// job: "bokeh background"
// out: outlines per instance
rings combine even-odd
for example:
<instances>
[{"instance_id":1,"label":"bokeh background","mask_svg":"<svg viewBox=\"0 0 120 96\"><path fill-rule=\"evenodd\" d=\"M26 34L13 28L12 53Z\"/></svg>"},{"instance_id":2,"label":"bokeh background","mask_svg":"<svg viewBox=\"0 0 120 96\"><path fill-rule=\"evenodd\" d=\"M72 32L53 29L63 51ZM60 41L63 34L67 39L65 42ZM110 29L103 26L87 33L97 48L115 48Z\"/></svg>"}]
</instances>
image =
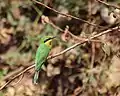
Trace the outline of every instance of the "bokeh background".
<instances>
[{"instance_id":1,"label":"bokeh background","mask_svg":"<svg viewBox=\"0 0 120 96\"><path fill-rule=\"evenodd\" d=\"M53 47L49 55L53 55L60 52L76 43L83 41L87 38L104 31L114 27L119 26L120 10L110 5L106 5L95 0L37 0L54 9L58 10L59 12L72 15L87 21L97 26L93 26L82 21L60 15L45 7L38 4L31 0L0 0L0 87L4 84L14 76L19 73L24 69L33 64L34 64L35 54L41 37L49 35L56 36L58 37L53 41ZM61 55L51 59L47 61L45 70L42 70L40 74L40 83L37 85L33 85L32 80L34 73L34 69L30 69L29 71L25 72L24 76L21 76L15 79L2 90L0 92L0 96L120 96L120 35L118 30L114 30L110 33L97 38L92 41L87 42ZM119 7L120 1L118 0L102 0L107 3L112 4ZM68 35L65 30L69 30L73 34L77 36L81 40L76 40L76 39ZM60 32L59 28L64 29ZM103 27L97 27L101 25Z\"/></svg>"}]
</instances>

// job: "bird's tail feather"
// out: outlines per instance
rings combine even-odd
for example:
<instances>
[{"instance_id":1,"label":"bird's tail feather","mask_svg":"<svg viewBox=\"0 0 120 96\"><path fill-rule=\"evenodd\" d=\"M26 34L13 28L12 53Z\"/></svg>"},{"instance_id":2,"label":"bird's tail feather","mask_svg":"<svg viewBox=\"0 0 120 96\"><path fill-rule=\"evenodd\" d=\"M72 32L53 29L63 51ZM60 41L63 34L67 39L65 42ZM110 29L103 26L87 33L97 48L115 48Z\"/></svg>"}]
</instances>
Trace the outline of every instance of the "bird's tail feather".
<instances>
[{"instance_id":1,"label":"bird's tail feather","mask_svg":"<svg viewBox=\"0 0 120 96\"><path fill-rule=\"evenodd\" d=\"M34 78L33 79L33 83L36 84L38 83L39 79L39 71L35 71Z\"/></svg>"}]
</instances>

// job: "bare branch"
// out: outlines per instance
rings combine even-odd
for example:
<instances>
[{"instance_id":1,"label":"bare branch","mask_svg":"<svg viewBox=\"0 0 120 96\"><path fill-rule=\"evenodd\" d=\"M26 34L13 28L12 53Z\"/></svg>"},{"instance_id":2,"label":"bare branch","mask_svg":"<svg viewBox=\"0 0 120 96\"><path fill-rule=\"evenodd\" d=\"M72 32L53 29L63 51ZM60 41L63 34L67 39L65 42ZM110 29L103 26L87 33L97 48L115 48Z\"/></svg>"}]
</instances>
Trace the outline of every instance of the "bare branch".
<instances>
[{"instance_id":1,"label":"bare branch","mask_svg":"<svg viewBox=\"0 0 120 96\"><path fill-rule=\"evenodd\" d=\"M35 3L39 4L53 11L58 14L68 17L81 21L86 23L92 26L99 27L99 28L103 28L103 26L100 26L89 22L80 18L67 14L62 13L44 4L38 1L34 0L32 1L37 2Z\"/></svg>"},{"instance_id":2,"label":"bare branch","mask_svg":"<svg viewBox=\"0 0 120 96\"><path fill-rule=\"evenodd\" d=\"M47 16L44 16L44 17L42 20L46 23L50 25L54 28L62 32L64 32L64 30L57 26L47 17L49 19L47 22L44 18ZM85 41L86 39L87 38L79 37L75 36L77 35L71 34L73 33L68 30L69 35L75 39L76 39L80 41ZM91 40L89 41L96 42L101 42L98 40ZM49 21L49 22L48 23L48 21Z\"/></svg>"},{"instance_id":3,"label":"bare branch","mask_svg":"<svg viewBox=\"0 0 120 96\"><path fill-rule=\"evenodd\" d=\"M48 57L47 59L51 59L58 56L63 54L76 47L84 43L88 42L92 39L96 38L103 35L113 31L113 30L117 30L117 28L119 32L119 25L118 27L112 28L102 32L93 36L88 39L87 39L84 41L77 43L70 47L66 49L61 52L54 55ZM2 90L4 88L15 79L26 72L27 71L33 68L35 65L30 65L30 66L26 68L18 74L16 75L7 82L2 86L1 85L0 90Z\"/></svg>"},{"instance_id":4,"label":"bare branch","mask_svg":"<svg viewBox=\"0 0 120 96\"><path fill-rule=\"evenodd\" d=\"M4 77L2 80L6 80L10 78L11 77L12 77L16 74L17 74L23 70L25 68L23 66L18 69L13 70L15 71L9 72L10 73L5 76Z\"/></svg>"},{"instance_id":5,"label":"bare branch","mask_svg":"<svg viewBox=\"0 0 120 96\"><path fill-rule=\"evenodd\" d=\"M0 90L2 90L4 88L15 79L23 74L27 71L33 68L35 65L32 65L23 70L18 74L16 75L8 81L2 86L1 85Z\"/></svg>"},{"instance_id":6,"label":"bare branch","mask_svg":"<svg viewBox=\"0 0 120 96\"><path fill-rule=\"evenodd\" d=\"M117 5L110 4L106 2L99 0L95 0L98 1L100 3L105 4L103 5L109 6L115 8L120 9L120 7L116 6Z\"/></svg>"}]
</instances>

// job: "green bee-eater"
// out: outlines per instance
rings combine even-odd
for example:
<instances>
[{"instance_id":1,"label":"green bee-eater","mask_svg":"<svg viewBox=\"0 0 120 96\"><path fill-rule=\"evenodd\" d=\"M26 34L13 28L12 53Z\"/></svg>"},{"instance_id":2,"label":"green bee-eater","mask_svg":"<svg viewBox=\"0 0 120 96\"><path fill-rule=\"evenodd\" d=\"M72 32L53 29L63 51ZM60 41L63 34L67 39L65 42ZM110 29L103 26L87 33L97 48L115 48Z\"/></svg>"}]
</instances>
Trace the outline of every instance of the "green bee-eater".
<instances>
[{"instance_id":1,"label":"green bee-eater","mask_svg":"<svg viewBox=\"0 0 120 96\"><path fill-rule=\"evenodd\" d=\"M40 44L37 50L35 58L35 74L33 79L33 83L36 84L38 83L39 75L40 70L42 69L42 64L43 66L46 61L50 51L52 47L52 42L53 38L56 38L52 36L44 36L46 37L42 37L40 41Z\"/></svg>"}]
</instances>

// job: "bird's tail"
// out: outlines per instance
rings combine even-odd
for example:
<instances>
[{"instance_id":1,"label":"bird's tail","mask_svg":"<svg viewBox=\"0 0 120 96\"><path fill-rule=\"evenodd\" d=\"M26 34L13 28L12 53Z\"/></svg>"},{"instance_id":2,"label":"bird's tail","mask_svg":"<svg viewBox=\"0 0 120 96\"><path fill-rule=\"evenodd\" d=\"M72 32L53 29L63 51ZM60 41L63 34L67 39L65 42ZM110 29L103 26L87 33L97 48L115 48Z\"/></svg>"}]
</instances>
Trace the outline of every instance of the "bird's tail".
<instances>
[{"instance_id":1,"label":"bird's tail","mask_svg":"<svg viewBox=\"0 0 120 96\"><path fill-rule=\"evenodd\" d=\"M39 71L35 71L34 78L33 79L33 83L36 84L38 83L39 77Z\"/></svg>"}]
</instances>

